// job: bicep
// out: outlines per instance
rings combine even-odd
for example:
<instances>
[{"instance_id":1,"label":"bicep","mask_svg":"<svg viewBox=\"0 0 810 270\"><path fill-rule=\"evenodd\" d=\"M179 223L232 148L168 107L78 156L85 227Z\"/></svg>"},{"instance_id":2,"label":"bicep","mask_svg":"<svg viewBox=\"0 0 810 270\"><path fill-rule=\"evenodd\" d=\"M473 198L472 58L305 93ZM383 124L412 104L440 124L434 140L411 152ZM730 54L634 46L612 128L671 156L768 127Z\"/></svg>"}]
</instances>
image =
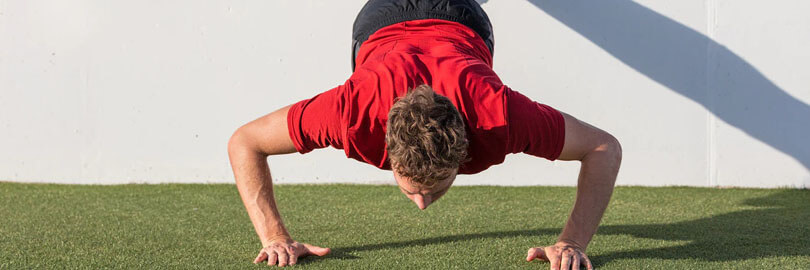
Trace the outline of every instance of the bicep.
<instances>
[{"instance_id":1,"label":"bicep","mask_svg":"<svg viewBox=\"0 0 810 270\"><path fill-rule=\"evenodd\" d=\"M342 85L330 90L280 109L246 124L239 129L234 137L239 137L239 141L254 151L268 155L283 154L298 152L303 154L318 148L322 148L332 145L339 146L341 141L340 119L341 119L340 101Z\"/></svg>"},{"instance_id":2,"label":"bicep","mask_svg":"<svg viewBox=\"0 0 810 270\"><path fill-rule=\"evenodd\" d=\"M581 160L589 153L607 145L611 144L616 140L613 136L606 132L574 117L565 113L559 112L563 115L565 126L565 131L564 142L561 154L558 158L560 160Z\"/></svg>"},{"instance_id":3,"label":"bicep","mask_svg":"<svg viewBox=\"0 0 810 270\"><path fill-rule=\"evenodd\" d=\"M288 105L248 123L239 128L232 139L237 138L243 145L263 154L269 155L284 154L296 152L296 149L289 135L287 120L287 115L292 105Z\"/></svg>"}]
</instances>

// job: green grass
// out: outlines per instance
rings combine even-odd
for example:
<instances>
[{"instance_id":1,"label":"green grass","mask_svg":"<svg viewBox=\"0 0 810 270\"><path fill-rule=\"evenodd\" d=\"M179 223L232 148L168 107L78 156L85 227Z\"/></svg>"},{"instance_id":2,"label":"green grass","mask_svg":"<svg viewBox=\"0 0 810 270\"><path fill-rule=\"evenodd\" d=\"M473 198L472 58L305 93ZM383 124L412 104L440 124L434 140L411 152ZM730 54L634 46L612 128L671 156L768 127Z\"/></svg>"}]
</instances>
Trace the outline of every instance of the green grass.
<instances>
[{"instance_id":1,"label":"green grass","mask_svg":"<svg viewBox=\"0 0 810 270\"><path fill-rule=\"evenodd\" d=\"M107 186L54 185L0 183L0 269L61 268L208 268L267 269L266 265L251 264L260 246L234 185L129 185ZM280 209L295 240L332 248L334 252L325 258L306 258L293 268L337 269L380 268L480 268L484 269L505 268L548 269L548 263L523 261L528 247L554 243L573 202L575 189L562 187L455 187L441 200L424 211L419 210L393 186L351 185L281 185L276 188ZM810 190L759 189L653 188L619 187L588 252L597 269L766 269L810 269Z\"/></svg>"}]
</instances>

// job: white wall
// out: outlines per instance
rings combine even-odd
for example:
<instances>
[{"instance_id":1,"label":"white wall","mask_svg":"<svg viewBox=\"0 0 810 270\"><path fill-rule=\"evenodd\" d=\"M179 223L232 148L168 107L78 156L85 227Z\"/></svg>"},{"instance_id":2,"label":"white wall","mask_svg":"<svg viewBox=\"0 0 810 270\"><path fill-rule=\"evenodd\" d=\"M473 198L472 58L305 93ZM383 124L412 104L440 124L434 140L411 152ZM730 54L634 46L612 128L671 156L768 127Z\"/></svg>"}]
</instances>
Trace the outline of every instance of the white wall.
<instances>
[{"instance_id":1,"label":"white wall","mask_svg":"<svg viewBox=\"0 0 810 270\"><path fill-rule=\"evenodd\" d=\"M365 1L289 0L259 1L202 1L0 0L0 181L86 183L233 182L226 152L228 136L241 124L342 83L349 75L350 24ZM536 100L547 103L615 134L624 145L624 161L618 184L633 185L751 186L755 187L810 186L810 42L810 2L801 0L755 1L725 0L635 1L479 0L494 22L496 41L495 68L505 83ZM294 154L269 158L277 182L392 182L390 173L346 158L341 151L329 148L304 155ZM458 184L533 185L575 185L578 164L548 161L514 154L503 164L477 175L460 177Z\"/></svg>"}]
</instances>

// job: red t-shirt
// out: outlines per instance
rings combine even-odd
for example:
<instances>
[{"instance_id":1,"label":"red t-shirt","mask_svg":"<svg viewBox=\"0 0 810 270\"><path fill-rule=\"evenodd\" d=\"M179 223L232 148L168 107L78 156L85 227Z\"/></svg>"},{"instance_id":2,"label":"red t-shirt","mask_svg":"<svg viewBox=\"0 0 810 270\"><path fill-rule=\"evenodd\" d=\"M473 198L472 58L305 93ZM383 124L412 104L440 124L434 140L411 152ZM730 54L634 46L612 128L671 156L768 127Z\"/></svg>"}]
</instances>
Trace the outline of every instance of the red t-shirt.
<instances>
[{"instance_id":1,"label":"red t-shirt","mask_svg":"<svg viewBox=\"0 0 810 270\"><path fill-rule=\"evenodd\" d=\"M344 84L293 105L287 115L289 134L298 152L303 153L329 146L345 150L346 156L390 171L385 141L385 127L389 110L397 97L404 96L408 90L422 84L431 85L435 92L446 97L456 106L465 122L469 143L469 161L460 166L459 174L472 174L480 172L493 165L502 163L507 154L521 152L553 160L559 156L564 142L564 121L560 112L548 106L537 103L504 85L492 69L492 57L482 39L472 30L461 24L444 20L428 19L398 23L378 30L359 48L356 70Z\"/></svg>"}]
</instances>

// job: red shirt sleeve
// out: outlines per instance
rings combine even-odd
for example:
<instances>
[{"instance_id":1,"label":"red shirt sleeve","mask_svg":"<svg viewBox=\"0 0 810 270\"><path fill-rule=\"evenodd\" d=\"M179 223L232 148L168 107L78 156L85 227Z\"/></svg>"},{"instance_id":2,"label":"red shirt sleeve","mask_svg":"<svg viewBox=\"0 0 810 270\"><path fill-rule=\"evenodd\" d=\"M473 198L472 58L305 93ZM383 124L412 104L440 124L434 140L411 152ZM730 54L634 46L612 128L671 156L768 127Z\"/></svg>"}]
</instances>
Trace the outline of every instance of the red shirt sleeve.
<instances>
[{"instance_id":1,"label":"red shirt sleeve","mask_svg":"<svg viewBox=\"0 0 810 270\"><path fill-rule=\"evenodd\" d=\"M338 149L343 149L342 131L341 133L342 100L343 86L339 86L310 98L300 101L292 105L289 110L287 116L288 131L297 151L302 154L307 153L315 149L324 148L330 145Z\"/></svg>"},{"instance_id":2,"label":"red shirt sleeve","mask_svg":"<svg viewBox=\"0 0 810 270\"><path fill-rule=\"evenodd\" d=\"M524 153L552 160L558 159L563 147L565 136L565 126L564 119L561 113L555 109L549 106L535 102L518 92L513 90L507 90L507 97L509 136L508 150L512 153Z\"/></svg>"}]
</instances>

